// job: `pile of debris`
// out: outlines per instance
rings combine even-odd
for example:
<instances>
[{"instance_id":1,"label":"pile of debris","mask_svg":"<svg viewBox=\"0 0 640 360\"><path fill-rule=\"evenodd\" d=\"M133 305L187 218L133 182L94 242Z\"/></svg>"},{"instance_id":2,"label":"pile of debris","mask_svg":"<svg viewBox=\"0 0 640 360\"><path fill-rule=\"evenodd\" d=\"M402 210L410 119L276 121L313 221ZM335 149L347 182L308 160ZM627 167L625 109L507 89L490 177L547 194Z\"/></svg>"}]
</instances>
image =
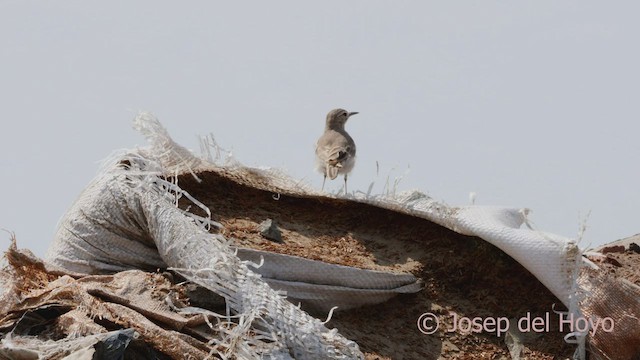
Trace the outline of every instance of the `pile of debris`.
<instances>
[{"instance_id":1,"label":"pile of debris","mask_svg":"<svg viewBox=\"0 0 640 360\"><path fill-rule=\"evenodd\" d=\"M317 193L277 171L246 168L237 163L196 157L173 141L156 120L143 113L135 124L149 138L153 146L115 156L64 216L45 263L13 245L7 253L7 264L0 275L5 289L0 294L0 359L61 358L73 354L75 359L133 357L142 358L401 359L436 358L467 359L584 357L585 350L603 358L633 358L640 353L640 289L637 282L639 254L625 252L623 260L611 254L585 257L573 241L551 234L520 227L527 222L527 210L484 207L449 207L415 191L388 197L357 193L344 197ZM615 322L615 332L573 328L582 319ZM504 320L505 329L484 326L486 320ZM439 328L425 328L424 318L430 316ZM543 326L522 328L523 322ZM482 327L470 326L475 321L484 322Z\"/></svg>"}]
</instances>

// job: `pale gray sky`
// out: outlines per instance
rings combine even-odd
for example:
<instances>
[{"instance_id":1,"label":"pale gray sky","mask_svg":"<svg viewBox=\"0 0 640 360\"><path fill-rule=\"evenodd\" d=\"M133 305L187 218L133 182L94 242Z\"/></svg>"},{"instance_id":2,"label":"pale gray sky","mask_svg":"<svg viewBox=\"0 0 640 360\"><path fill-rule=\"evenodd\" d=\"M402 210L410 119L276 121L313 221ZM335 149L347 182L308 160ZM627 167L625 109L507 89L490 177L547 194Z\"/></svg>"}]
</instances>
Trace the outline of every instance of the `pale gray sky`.
<instances>
[{"instance_id":1,"label":"pale gray sky","mask_svg":"<svg viewBox=\"0 0 640 360\"><path fill-rule=\"evenodd\" d=\"M477 192L477 204L532 208L531 218L540 229L573 238L582 218L591 211L584 243L600 244L640 232L637 213L640 203L639 136L640 33L639 2L563 1L506 2L502 1L322 1L218 2L208 1L58 1L0 0L0 119L3 137L0 142L1 189L0 227L15 232L20 244L43 256L54 234L56 223L97 171L99 161L117 149L146 144L130 125L138 110L152 111L180 144L197 150L197 135L213 133L220 144L233 150L235 157L246 165L279 167L319 188L323 177L313 172L313 144L322 131L326 113L335 106L361 112L346 125L358 144L358 163L350 178L350 190L365 190L375 180L374 191L381 192L387 177L403 176L400 190L418 189L451 205L467 204L469 191ZM342 182L334 181L328 189L337 190ZM376 160L380 165L380 175L376 177Z\"/></svg>"}]
</instances>

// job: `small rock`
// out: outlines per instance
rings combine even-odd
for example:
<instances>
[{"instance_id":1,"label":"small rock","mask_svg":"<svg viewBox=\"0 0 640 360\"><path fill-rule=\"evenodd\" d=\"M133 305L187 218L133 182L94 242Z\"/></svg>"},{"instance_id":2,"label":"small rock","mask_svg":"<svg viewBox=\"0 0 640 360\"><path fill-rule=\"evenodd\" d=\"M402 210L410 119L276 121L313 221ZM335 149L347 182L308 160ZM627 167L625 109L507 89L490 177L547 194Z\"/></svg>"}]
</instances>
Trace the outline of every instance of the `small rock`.
<instances>
[{"instance_id":1,"label":"small rock","mask_svg":"<svg viewBox=\"0 0 640 360\"><path fill-rule=\"evenodd\" d=\"M263 237L270 240L277 242L282 242L281 230L277 226L275 222L271 219L267 219L259 225L258 229Z\"/></svg>"},{"instance_id":2,"label":"small rock","mask_svg":"<svg viewBox=\"0 0 640 360\"><path fill-rule=\"evenodd\" d=\"M637 244L632 242L632 243L629 244L629 250L633 252L638 253L640 254L640 246Z\"/></svg>"},{"instance_id":3,"label":"small rock","mask_svg":"<svg viewBox=\"0 0 640 360\"><path fill-rule=\"evenodd\" d=\"M625 251L625 247L622 245L619 245L615 246L608 246L604 247L599 251L603 254L612 253L622 253Z\"/></svg>"}]
</instances>

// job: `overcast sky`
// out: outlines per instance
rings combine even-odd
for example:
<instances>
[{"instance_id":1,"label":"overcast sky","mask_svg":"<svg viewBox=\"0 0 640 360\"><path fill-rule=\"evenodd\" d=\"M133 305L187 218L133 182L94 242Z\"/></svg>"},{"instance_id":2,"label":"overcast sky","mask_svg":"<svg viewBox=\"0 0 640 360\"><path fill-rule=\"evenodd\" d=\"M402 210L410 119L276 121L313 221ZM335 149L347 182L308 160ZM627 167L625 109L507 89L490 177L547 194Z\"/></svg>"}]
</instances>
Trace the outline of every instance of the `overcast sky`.
<instances>
[{"instance_id":1,"label":"overcast sky","mask_svg":"<svg viewBox=\"0 0 640 360\"><path fill-rule=\"evenodd\" d=\"M346 127L358 144L358 160L350 179L350 190L365 190L375 181L374 192L382 192L387 178L402 177L398 190L418 189L450 205L468 204L470 191L477 193L476 204L532 208L531 218L539 229L575 238L581 222L590 211L583 245L597 245L639 233L640 80L640 4L634 1L603 2L599 1L320 1L220 2L206 1L54 1L0 0L0 158L1 178L0 227L15 232L21 245L43 256L55 232L56 223L95 174L101 160L115 150L143 145L146 141L130 127L136 112L147 109L158 117L179 144L198 150L197 135L211 134L246 165L279 167L319 188L323 177L313 171L315 141L323 129L326 113L337 106L361 113L350 119ZM338 191L342 181L333 181L327 188ZM2 235L0 243L7 247L9 235Z\"/></svg>"}]
</instances>

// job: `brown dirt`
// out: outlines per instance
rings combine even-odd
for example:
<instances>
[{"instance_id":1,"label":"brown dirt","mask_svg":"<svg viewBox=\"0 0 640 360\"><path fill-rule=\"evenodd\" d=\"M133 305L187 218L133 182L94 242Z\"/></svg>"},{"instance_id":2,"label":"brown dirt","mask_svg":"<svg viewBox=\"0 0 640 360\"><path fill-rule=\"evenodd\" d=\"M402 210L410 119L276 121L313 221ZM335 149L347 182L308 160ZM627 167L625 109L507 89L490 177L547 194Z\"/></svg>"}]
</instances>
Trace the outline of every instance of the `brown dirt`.
<instances>
[{"instance_id":1,"label":"brown dirt","mask_svg":"<svg viewBox=\"0 0 640 360\"><path fill-rule=\"evenodd\" d=\"M273 193L233 182L226 174L206 172L198 175L203 181L199 184L190 175L179 178L180 186L211 209L213 219L223 224L222 234L235 241L237 245L363 268L412 273L425 281L425 289L417 294L399 296L383 304L335 314L328 326L338 328L341 333L358 343L369 359L509 359L509 352L503 336L497 337L495 333L463 334L458 331L448 332L441 330L432 335L425 335L418 330L416 323L422 313L431 312L438 315L440 323L451 329L453 312L459 317L498 317L521 318L531 312L532 317L550 313L551 329L529 337L524 356L533 359L565 359L573 353L573 347L564 343L562 334L557 329L558 319L551 309L562 310L562 305L535 277L501 250L476 237L463 236L424 219L365 204L323 197L294 197L282 195L276 200ZM267 218L274 219L283 233L283 243L275 243L261 237L256 229Z\"/></svg>"},{"instance_id":2,"label":"brown dirt","mask_svg":"<svg viewBox=\"0 0 640 360\"><path fill-rule=\"evenodd\" d=\"M599 266L604 273L612 275L615 277L624 278L637 285L640 286L640 254L629 249L629 245L633 240L640 244L640 237L636 235L629 240L623 239L604 246L597 250L600 252L607 247L620 247L624 250L617 252L610 252L597 256L588 256L588 258Z\"/></svg>"}]
</instances>

